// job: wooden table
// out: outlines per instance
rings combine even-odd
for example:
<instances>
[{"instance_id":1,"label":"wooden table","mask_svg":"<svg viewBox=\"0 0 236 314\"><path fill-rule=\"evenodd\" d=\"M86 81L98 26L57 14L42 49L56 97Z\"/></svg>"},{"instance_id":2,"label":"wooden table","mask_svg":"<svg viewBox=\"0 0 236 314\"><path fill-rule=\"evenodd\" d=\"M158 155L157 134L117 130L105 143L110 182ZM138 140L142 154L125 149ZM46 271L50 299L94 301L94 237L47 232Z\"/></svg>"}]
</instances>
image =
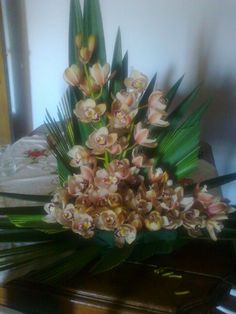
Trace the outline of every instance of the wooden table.
<instances>
[{"instance_id":1,"label":"wooden table","mask_svg":"<svg viewBox=\"0 0 236 314\"><path fill-rule=\"evenodd\" d=\"M229 293L231 286L230 282L234 280L235 268L235 260L230 241L213 243L198 240L192 242L185 247L170 255L157 256L141 264L129 262L115 269L105 273L93 276L86 271L77 275L71 280L65 281L57 286L49 286L29 281L17 280L0 289L0 303L26 313L55 313L68 314L66 313L90 314L145 313L214 313L210 311L221 301L223 296ZM161 267L167 267L163 274L157 274L155 270ZM177 277L164 276L169 272L173 272Z\"/></svg>"}]
</instances>

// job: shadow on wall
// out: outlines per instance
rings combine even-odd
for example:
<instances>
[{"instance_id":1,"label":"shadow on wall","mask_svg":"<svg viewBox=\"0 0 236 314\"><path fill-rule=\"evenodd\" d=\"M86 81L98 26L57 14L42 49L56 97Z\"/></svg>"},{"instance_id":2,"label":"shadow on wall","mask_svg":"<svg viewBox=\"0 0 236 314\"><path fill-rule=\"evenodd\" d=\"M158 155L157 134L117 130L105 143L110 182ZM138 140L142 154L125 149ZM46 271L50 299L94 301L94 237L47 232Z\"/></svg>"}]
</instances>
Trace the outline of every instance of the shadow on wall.
<instances>
[{"instance_id":1,"label":"shadow on wall","mask_svg":"<svg viewBox=\"0 0 236 314\"><path fill-rule=\"evenodd\" d=\"M28 41L26 20L25 13L25 4L24 0L5 0L4 5L5 20L6 20L5 26L7 58L9 79L10 96L10 100L12 112L13 136L15 141L16 140L32 131L32 113L30 85L29 62L29 56Z\"/></svg>"},{"instance_id":2,"label":"shadow on wall","mask_svg":"<svg viewBox=\"0 0 236 314\"><path fill-rule=\"evenodd\" d=\"M217 28L212 32L209 41L209 34L206 35L205 28L203 27L198 39L194 43L194 52L192 55L195 60L189 60L194 74L194 87L201 83L203 84L199 95L195 102L195 107L210 97L212 98L211 104L203 119L202 124L201 140L207 142L211 145L213 152L217 170L220 175L236 172L236 125L235 121L236 115L236 73L233 73L233 66L230 70L227 68L218 75L217 66L217 62L214 49L214 42L217 38ZM230 199L236 205L236 197L235 193L236 183L232 182L222 187L224 196ZM167 90L170 86L169 81L171 81L173 70L171 67L165 80L164 90ZM176 103L181 100L177 96ZM185 97L187 95L181 95Z\"/></svg>"}]
</instances>

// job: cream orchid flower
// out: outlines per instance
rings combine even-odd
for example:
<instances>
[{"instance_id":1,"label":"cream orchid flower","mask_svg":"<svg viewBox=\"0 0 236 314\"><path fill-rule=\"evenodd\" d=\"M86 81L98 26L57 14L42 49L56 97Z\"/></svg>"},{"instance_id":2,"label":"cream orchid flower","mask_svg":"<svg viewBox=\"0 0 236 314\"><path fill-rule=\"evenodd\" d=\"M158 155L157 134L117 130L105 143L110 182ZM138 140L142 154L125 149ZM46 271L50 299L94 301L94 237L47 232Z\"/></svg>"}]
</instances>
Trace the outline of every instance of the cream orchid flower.
<instances>
[{"instance_id":1,"label":"cream orchid flower","mask_svg":"<svg viewBox=\"0 0 236 314\"><path fill-rule=\"evenodd\" d=\"M223 226L222 220L224 220L228 219L227 215L221 214L217 214L219 215L216 215L211 218L206 220L206 228L210 236L213 241L217 241L217 238L216 233L222 232Z\"/></svg>"},{"instance_id":2,"label":"cream orchid flower","mask_svg":"<svg viewBox=\"0 0 236 314\"><path fill-rule=\"evenodd\" d=\"M104 66L101 66L98 62L91 67L90 68L90 74L91 76L94 80L97 85L101 87L100 88L107 82L110 70L110 66L107 62Z\"/></svg>"},{"instance_id":3,"label":"cream orchid flower","mask_svg":"<svg viewBox=\"0 0 236 314\"><path fill-rule=\"evenodd\" d=\"M108 150L116 143L118 136L116 133L109 133L108 129L105 127L103 127L99 129L90 134L87 142L86 143L87 147L90 148L95 155L103 154L106 150Z\"/></svg>"},{"instance_id":4,"label":"cream orchid flower","mask_svg":"<svg viewBox=\"0 0 236 314\"><path fill-rule=\"evenodd\" d=\"M83 165L87 165L92 161L91 158L92 158L87 150L83 146L79 145L75 145L69 150L68 155L68 156L72 158L70 165L73 167L79 167Z\"/></svg>"},{"instance_id":5,"label":"cream orchid flower","mask_svg":"<svg viewBox=\"0 0 236 314\"><path fill-rule=\"evenodd\" d=\"M117 100L121 103L121 108L123 108L127 110L129 109L130 110L136 108L136 104L137 97L136 93L132 92L128 92L123 90L119 92L116 95Z\"/></svg>"},{"instance_id":6,"label":"cream orchid flower","mask_svg":"<svg viewBox=\"0 0 236 314\"><path fill-rule=\"evenodd\" d=\"M87 46L82 46L82 33L81 33L77 35L75 40L76 44L79 49L79 58L82 64L87 64L91 58L94 51L96 40L95 36L94 35L90 35L88 38L88 42Z\"/></svg>"},{"instance_id":7,"label":"cream orchid flower","mask_svg":"<svg viewBox=\"0 0 236 314\"><path fill-rule=\"evenodd\" d=\"M106 106L107 105L103 104L96 105L96 102L92 99L88 98L90 99L82 100L81 100L77 103L76 104L74 111L74 113L78 119L79 118L81 122L87 123L94 122L98 122L106 110Z\"/></svg>"},{"instance_id":8,"label":"cream orchid flower","mask_svg":"<svg viewBox=\"0 0 236 314\"><path fill-rule=\"evenodd\" d=\"M140 122L135 126L134 133L134 139L136 143L142 146L149 147L156 147L157 145L156 140L154 139L148 139L149 134L149 130L146 128L142 128L142 123Z\"/></svg>"},{"instance_id":9,"label":"cream orchid flower","mask_svg":"<svg viewBox=\"0 0 236 314\"><path fill-rule=\"evenodd\" d=\"M147 86L148 82L148 80L147 76L138 71L135 70L131 73L130 77L126 78L124 81L125 86L127 87L128 91L136 91L140 93L144 91Z\"/></svg>"},{"instance_id":10,"label":"cream orchid flower","mask_svg":"<svg viewBox=\"0 0 236 314\"><path fill-rule=\"evenodd\" d=\"M137 232L136 228L130 224L122 224L116 229L115 234L115 241L117 246L119 247L123 247L125 243L129 244L129 245L133 243L135 241Z\"/></svg>"},{"instance_id":11,"label":"cream orchid flower","mask_svg":"<svg viewBox=\"0 0 236 314\"><path fill-rule=\"evenodd\" d=\"M167 127L169 124L169 122L162 119L165 118L166 118L168 114L165 112L166 106L166 101L163 96L163 93L159 91L155 91L157 92L153 92L149 97L148 101L148 105L149 109L148 110L148 114L147 119L148 117L148 122L153 125L161 127Z\"/></svg>"},{"instance_id":12,"label":"cream orchid flower","mask_svg":"<svg viewBox=\"0 0 236 314\"><path fill-rule=\"evenodd\" d=\"M110 230L114 230L118 225L118 219L116 213L112 210L107 209L107 210L102 211L95 221L96 226L98 229L110 231Z\"/></svg>"},{"instance_id":13,"label":"cream orchid flower","mask_svg":"<svg viewBox=\"0 0 236 314\"><path fill-rule=\"evenodd\" d=\"M63 76L66 82L72 86L79 86L79 85L83 79L83 74L79 67L77 65L73 64L65 70L64 75L65 76Z\"/></svg>"}]
</instances>

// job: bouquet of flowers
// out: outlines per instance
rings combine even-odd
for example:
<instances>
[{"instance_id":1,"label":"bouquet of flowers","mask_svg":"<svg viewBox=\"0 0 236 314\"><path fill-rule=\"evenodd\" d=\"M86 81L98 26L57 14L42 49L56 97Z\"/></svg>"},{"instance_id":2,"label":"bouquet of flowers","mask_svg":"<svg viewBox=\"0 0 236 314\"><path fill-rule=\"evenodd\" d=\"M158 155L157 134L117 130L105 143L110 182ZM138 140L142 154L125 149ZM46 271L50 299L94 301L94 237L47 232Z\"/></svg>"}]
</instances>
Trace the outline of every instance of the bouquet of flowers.
<instances>
[{"instance_id":1,"label":"bouquet of flowers","mask_svg":"<svg viewBox=\"0 0 236 314\"><path fill-rule=\"evenodd\" d=\"M158 253L169 252L191 237L210 238L215 241L223 228L223 223L235 209L226 201L207 192L207 188L216 186L235 179L235 173L195 184L186 179L197 166L199 150L200 121L209 104L209 99L201 104L190 114L190 108L199 91L199 85L172 111L171 105L181 83L183 76L166 92L155 89L156 74L150 81L142 72L134 70L128 75L128 53L122 56L120 29L117 34L111 67L106 61L105 45L99 0L85 0L82 16L79 0L71 0L69 55L70 66L64 71L64 77L69 87L58 109L58 122L47 113L46 124L49 132L48 143L58 162L58 172L61 185L52 196L30 196L5 193L0 194L21 198L45 201L45 207L34 207L20 210L12 209L5 210L7 217L3 218L1 223L6 241L20 242L18 247L2 251L0 255L4 262L0 265L0 270L7 273L7 280L30 273L30 279L53 283L67 276L71 276L92 261L97 261L92 269L95 273L111 269L127 259L141 260ZM232 237L232 227L230 234L227 229L222 234L227 238ZM21 242L31 242L27 245ZM38 269L45 270L38 273Z\"/></svg>"}]
</instances>

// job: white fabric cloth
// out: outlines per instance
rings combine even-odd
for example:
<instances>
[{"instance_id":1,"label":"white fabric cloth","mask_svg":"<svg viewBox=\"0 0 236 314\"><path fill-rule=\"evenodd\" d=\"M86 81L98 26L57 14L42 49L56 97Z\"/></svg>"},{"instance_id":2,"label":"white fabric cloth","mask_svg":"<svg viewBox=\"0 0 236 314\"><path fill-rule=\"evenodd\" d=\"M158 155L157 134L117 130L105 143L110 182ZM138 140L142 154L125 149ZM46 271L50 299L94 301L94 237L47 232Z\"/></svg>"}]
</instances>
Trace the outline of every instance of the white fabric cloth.
<instances>
[{"instance_id":1,"label":"white fabric cloth","mask_svg":"<svg viewBox=\"0 0 236 314\"><path fill-rule=\"evenodd\" d=\"M56 174L57 167L56 160L50 152L46 141L43 136L34 135L30 137L25 137L16 142L8 149L8 153L13 158L16 167L16 171L9 175L0 174L0 191L7 192L27 194L47 195L52 193L56 188L59 183L57 173ZM0 207L19 206L31 206L39 203L20 200L16 200L4 197L0 197Z\"/></svg>"}]
</instances>

